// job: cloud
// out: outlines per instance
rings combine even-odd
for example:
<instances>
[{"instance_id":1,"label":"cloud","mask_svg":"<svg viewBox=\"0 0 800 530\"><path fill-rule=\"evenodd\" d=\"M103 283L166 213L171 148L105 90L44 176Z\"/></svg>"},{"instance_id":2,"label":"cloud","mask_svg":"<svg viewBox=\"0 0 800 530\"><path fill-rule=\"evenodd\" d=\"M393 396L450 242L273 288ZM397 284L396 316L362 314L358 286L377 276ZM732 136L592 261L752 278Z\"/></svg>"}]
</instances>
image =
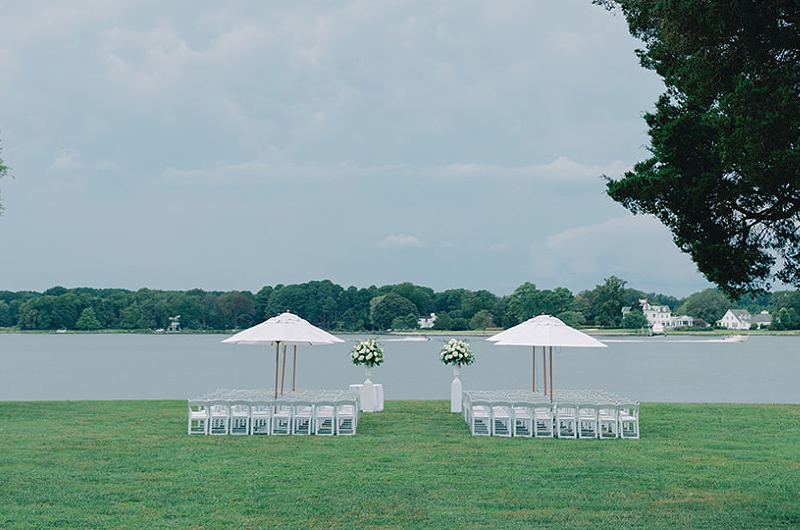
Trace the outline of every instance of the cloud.
<instances>
[{"instance_id":1,"label":"cloud","mask_svg":"<svg viewBox=\"0 0 800 530\"><path fill-rule=\"evenodd\" d=\"M381 248L399 248L418 247L422 247L423 245L419 238L411 235L397 234L399 235L389 235L377 243L377 246Z\"/></svg>"},{"instance_id":2,"label":"cloud","mask_svg":"<svg viewBox=\"0 0 800 530\"><path fill-rule=\"evenodd\" d=\"M58 153L53 161L50 165L50 169L58 171L68 171L78 169L81 167L80 154L73 149L62 149Z\"/></svg>"},{"instance_id":3,"label":"cloud","mask_svg":"<svg viewBox=\"0 0 800 530\"><path fill-rule=\"evenodd\" d=\"M201 180L216 181L259 179L266 177L307 178L372 178L376 177L398 179L418 178L492 180L499 179L540 182L569 183L579 183L598 179L602 174L619 175L631 166L622 162L613 162L605 165L585 164L561 156L548 163L520 165L491 165L463 162L434 165L426 164L387 164L365 165L348 160L334 163L299 163L288 161L264 162L254 161L201 168L182 169L168 166L162 173L166 178L195 181Z\"/></svg>"},{"instance_id":4,"label":"cloud","mask_svg":"<svg viewBox=\"0 0 800 530\"><path fill-rule=\"evenodd\" d=\"M661 289L674 289L675 295L689 287L701 288L707 285L688 256L680 251L671 240L671 234L657 219L647 216L630 216L616 217L594 224L575 227L548 236L542 244L532 247L533 262L537 277L545 278L554 284L584 288L600 282L607 276L616 275L626 280L632 285L642 289L647 289L657 285Z\"/></svg>"},{"instance_id":5,"label":"cloud","mask_svg":"<svg viewBox=\"0 0 800 530\"><path fill-rule=\"evenodd\" d=\"M510 251L511 249L510 245L501 242L497 242L489 246L489 250L492 252L498 253L502 253Z\"/></svg>"}]
</instances>

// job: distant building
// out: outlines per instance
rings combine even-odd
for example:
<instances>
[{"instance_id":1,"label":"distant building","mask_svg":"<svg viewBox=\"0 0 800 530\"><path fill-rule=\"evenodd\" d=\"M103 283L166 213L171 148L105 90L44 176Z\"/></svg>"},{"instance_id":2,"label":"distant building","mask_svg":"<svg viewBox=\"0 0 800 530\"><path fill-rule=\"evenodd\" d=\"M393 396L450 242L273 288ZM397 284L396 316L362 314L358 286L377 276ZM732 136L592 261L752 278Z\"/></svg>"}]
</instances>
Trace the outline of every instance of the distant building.
<instances>
[{"instance_id":1,"label":"distant building","mask_svg":"<svg viewBox=\"0 0 800 530\"><path fill-rule=\"evenodd\" d=\"M770 313L766 311L762 311L758 314L752 315L751 320L751 329L759 329L768 328L772 323L772 318Z\"/></svg>"},{"instance_id":2,"label":"distant building","mask_svg":"<svg viewBox=\"0 0 800 530\"><path fill-rule=\"evenodd\" d=\"M751 327L751 323L752 315L745 309L728 309L721 319L716 322L718 326L734 330L749 330Z\"/></svg>"},{"instance_id":3,"label":"distant building","mask_svg":"<svg viewBox=\"0 0 800 530\"><path fill-rule=\"evenodd\" d=\"M418 327L421 329L430 329L434 327L435 322L437 318L435 313L430 313L430 316L427 318L418 318Z\"/></svg>"},{"instance_id":4,"label":"distant building","mask_svg":"<svg viewBox=\"0 0 800 530\"><path fill-rule=\"evenodd\" d=\"M663 328L672 327L672 319L670 307L666 305L653 305L649 303L647 299L641 299L639 302L643 312L648 322L651 327L661 327Z\"/></svg>"},{"instance_id":5,"label":"distant building","mask_svg":"<svg viewBox=\"0 0 800 530\"><path fill-rule=\"evenodd\" d=\"M673 327L693 327L699 325L698 321L693 317L686 315L672 317Z\"/></svg>"},{"instance_id":6,"label":"distant building","mask_svg":"<svg viewBox=\"0 0 800 530\"><path fill-rule=\"evenodd\" d=\"M647 320L649 326L654 332L663 333L664 328L687 327L693 327L695 324L695 318L687 315L677 316L671 316L671 309L666 305L654 305L649 303L647 299L640 299L639 302L643 313ZM633 310L629 305L622 308L623 318L629 314Z\"/></svg>"},{"instance_id":7,"label":"distant building","mask_svg":"<svg viewBox=\"0 0 800 530\"><path fill-rule=\"evenodd\" d=\"M179 315L175 315L177 316L169 317L170 323L168 329L167 327L167 332L170 332L175 333L180 331L180 320L181 316Z\"/></svg>"}]
</instances>

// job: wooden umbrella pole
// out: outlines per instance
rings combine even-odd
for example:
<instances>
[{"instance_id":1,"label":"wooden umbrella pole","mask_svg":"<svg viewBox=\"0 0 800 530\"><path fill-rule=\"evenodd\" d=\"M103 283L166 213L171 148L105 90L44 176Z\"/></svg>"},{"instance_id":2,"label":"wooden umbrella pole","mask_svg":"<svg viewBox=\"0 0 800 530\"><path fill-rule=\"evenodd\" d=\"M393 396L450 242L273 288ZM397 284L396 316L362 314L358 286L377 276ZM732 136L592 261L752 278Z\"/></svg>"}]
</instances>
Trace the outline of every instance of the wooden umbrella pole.
<instances>
[{"instance_id":1,"label":"wooden umbrella pole","mask_svg":"<svg viewBox=\"0 0 800 530\"><path fill-rule=\"evenodd\" d=\"M550 365L550 398L551 404L553 401L553 365L552 350L552 346L549 347Z\"/></svg>"},{"instance_id":2,"label":"wooden umbrella pole","mask_svg":"<svg viewBox=\"0 0 800 530\"><path fill-rule=\"evenodd\" d=\"M283 347L282 365L281 382L281 395L285 394L284 393L284 385L285 379L286 363L287 347L285 344Z\"/></svg>"},{"instance_id":3,"label":"wooden umbrella pole","mask_svg":"<svg viewBox=\"0 0 800 530\"><path fill-rule=\"evenodd\" d=\"M536 371L535 367L536 363L535 352L535 346L533 346L532 349L532 390L535 394L536 390Z\"/></svg>"},{"instance_id":4,"label":"wooden umbrella pole","mask_svg":"<svg viewBox=\"0 0 800 530\"><path fill-rule=\"evenodd\" d=\"M546 348L544 345L542 348L543 370L543 386L544 396L547 397L547 390L548 386L547 379L547 365L546 352Z\"/></svg>"},{"instance_id":5,"label":"wooden umbrella pole","mask_svg":"<svg viewBox=\"0 0 800 530\"><path fill-rule=\"evenodd\" d=\"M278 377L279 363L279 359L280 341L276 342L275 361L275 381L274 394L274 398L277 399L278 393Z\"/></svg>"},{"instance_id":6,"label":"wooden umbrella pole","mask_svg":"<svg viewBox=\"0 0 800 530\"><path fill-rule=\"evenodd\" d=\"M296 389L296 371L297 349L297 345L293 345L293 359L292 382L292 391L294 392Z\"/></svg>"}]
</instances>

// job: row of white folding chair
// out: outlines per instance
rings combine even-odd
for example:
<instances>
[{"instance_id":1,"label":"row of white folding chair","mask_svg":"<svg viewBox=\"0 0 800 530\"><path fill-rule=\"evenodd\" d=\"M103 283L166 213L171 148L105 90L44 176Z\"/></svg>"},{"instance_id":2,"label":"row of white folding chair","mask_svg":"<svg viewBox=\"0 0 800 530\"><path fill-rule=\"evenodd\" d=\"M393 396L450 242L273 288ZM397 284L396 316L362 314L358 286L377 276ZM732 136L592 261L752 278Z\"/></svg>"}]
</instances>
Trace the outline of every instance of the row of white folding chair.
<instances>
[{"instance_id":1,"label":"row of white folding chair","mask_svg":"<svg viewBox=\"0 0 800 530\"><path fill-rule=\"evenodd\" d=\"M480 399L471 399L469 403L468 422L472 435L498 436L553 437L554 412L554 406L548 402L534 402L492 401Z\"/></svg>"},{"instance_id":2,"label":"row of white folding chair","mask_svg":"<svg viewBox=\"0 0 800 530\"><path fill-rule=\"evenodd\" d=\"M579 403L561 402L555 405L548 402L534 402L492 401L472 398L468 400L465 412L465 418L473 435L546 437L575 438L639 438L638 403L615 404L611 403Z\"/></svg>"},{"instance_id":3,"label":"row of white folding chair","mask_svg":"<svg viewBox=\"0 0 800 530\"><path fill-rule=\"evenodd\" d=\"M358 421L358 411L357 400L351 399L312 402L292 399L275 401L215 400L207 401L189 400L189 434L227 435L266 434L309 434L330 435L337 434L346 435L355 434Z\"/></svg>"}]
</instances>

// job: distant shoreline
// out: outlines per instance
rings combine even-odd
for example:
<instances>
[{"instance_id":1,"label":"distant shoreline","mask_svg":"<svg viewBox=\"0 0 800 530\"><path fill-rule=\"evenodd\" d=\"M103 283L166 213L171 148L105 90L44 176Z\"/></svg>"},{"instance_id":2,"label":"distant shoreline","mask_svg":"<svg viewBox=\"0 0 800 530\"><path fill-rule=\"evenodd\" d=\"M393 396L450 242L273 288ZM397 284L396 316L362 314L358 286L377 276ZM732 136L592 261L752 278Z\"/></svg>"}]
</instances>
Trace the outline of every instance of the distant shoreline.
<instances>
[{"instance_id":1,"label":"distant shoreline","mask_svg":"<svg viewBox=\"0 0 800 530\"><path fill-rule=\"evenodd\" d=\"M72 335L81 334L113 334L164 335L168 336L183 335L229 335L241 330L222 329L208 330L199 330L191 329L178 332L156 332L146 329L129 330L125 329L67 330L59 333L54 330L23 330L16 328L0 328L0 334ZM429 330L383 331L379 332L360 330L333 331L333 333L384 336L464 336L487 337L503 330L498 328L486 330ZM671 331L661 336L721 336L744 335L767 336L800 336L800 330L740 330L713 329L709 330L685 330ZM610 328L579 328L588 334L601 336L648 337L637 330Z\"/></svg>"}]
</instances>

